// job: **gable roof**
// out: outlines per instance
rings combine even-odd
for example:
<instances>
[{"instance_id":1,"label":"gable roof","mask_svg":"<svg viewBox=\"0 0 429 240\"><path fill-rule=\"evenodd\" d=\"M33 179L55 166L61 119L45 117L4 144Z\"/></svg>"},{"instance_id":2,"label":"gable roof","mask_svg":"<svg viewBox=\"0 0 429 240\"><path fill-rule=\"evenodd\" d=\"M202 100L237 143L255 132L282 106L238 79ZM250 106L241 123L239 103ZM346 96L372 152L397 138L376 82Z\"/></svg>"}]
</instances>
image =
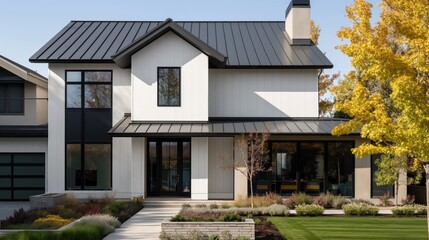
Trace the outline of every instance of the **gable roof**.
<instances>
[{"instance_id":1,"label":"gable roof","mask_svg":"<svg viewBox=\"0 0 429 240\"><path fill-rule=\"evenodd\" d=\"M98 63L114 63L114 59L119 61L121 53L134 47L137 49L156 37L156 33L173 29L180 32L180 36L198 48L206 51L212 59L217 59L222 55L226 57L225 68L332 68L332 64L316 45L312 44L299 46L291 45L290 40L284 30L284 21L217 21L213 22L201 21L179 21L175 22L161 21L72 21L30 58L30 62L73 63L83 63L87 62Z\"/></svg>"},{"instance_id":2,"label":"gable roof","mask_svg":"<svg viewBox=\"0 0 429 240\"><path fill-rule=\"evenodd\" d=\"M47 78L39 74L35 71L28 68L12 60L1 55L0 56L0 68L2 68L25 80L42 87L47 88L48 87Z\"/></svg>"},{"instance_id":3,"label":"gable roof","mask_svg":"<svg viewBox=\"0 0 429 240\"><path fill-rule=\"evenodd\" d=\"M197 38L183 28L178 25L169 18L163 23L152 29L144 35L137 39L135 41L121 49L114 55L112 57L114 62L116 62L120 67L125 68L129 68L131 65L131 56L160 37L161 36L170 31L174 33L193 46L208 56L209 56L210 62L217 66L225 66L226 61L226 57L215 49L214 49L206 43Z\"/></svg>"}]
</instances>

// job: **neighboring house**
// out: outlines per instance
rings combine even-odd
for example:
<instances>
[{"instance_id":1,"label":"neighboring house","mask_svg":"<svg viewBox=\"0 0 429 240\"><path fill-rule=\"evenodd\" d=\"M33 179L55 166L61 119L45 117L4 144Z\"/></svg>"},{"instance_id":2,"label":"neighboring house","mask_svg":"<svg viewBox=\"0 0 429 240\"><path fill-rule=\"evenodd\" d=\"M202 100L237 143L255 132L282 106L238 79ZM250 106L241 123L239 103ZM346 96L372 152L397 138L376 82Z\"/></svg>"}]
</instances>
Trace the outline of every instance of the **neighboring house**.
<instances>
[{"instance_id":1,"label":"neighboring house","mask_svg":"<svg viewBox=\"0 0 429 240\"><path fill-rule=\"evenodd\" d=\"M47 101L48 93L48 84L47 79L36 72L29 69L5 57L0 55L0 201L21 200L28 200L29 196L39 194L45 192L45 163L47 162L48 148L48 105Z\"/></svg>"},{"instance_id":2,"label":"neighboring house","mask_svg":"<svg viewBox=\"0 0 429 240\"><path fill-rule=\"evenodd\" d=\"M310 4L308 0L293 0L287 10L285 21L205 22L195 21L177 22L170 19L163 21L72 21L31 57L30 62L49 63L49 145L47 169L47 192L73 192L77 197L102 196L107 192L114 192L119 199L139 195L148 196L181 196L196 199L231 199L248 195L248 184L245 177L231 169L222 168L221 158L238 157L233 148L241 134L268 130L271 134L269 146L272 172L258 175L255 186L257 192L273 191L287 195L296 190L316 194L327 190L347 196L369 199L378 189L372 185L371 157L356 160L349 149L363 143L358 134L341 137L330 136L331 129L345 120L338 119L318 119L318 69L333 68L332 64L310 39Z\"/></svg>"}]
</instances>

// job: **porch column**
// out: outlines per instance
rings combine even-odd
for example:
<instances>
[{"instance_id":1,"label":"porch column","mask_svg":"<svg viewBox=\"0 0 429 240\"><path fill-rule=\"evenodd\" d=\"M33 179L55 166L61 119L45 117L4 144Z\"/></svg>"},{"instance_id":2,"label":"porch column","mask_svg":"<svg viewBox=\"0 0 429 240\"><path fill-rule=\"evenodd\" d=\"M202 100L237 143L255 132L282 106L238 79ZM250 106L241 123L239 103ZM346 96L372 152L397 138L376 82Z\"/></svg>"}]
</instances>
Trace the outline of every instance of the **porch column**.
<instances>
[{"instance_id":1,"label":"porch column","mask_svg":"<svg viewBox=\"0 0 429 240\"><path fill-rule=\"evenodd\" d=\"M248 196L248 183L247 176L246 176L241 172L237 169L235 169L234 172L234 199L236 200L242 198L247 198ZM240 146L238 141L240 140L241 136L239 136L234 138L234 160L235 164L239 164L243 163L243 158L247 158L247 155L243 157L243 153L247 153L247 149L240 149L236 146ZM243 165L240 169L241 171L245 171L246 169Z\"/></svg>"},{"instance_id":2,"label":"porch column","mask_svg":"<svg viewBox=\"0 0 429 240\"><path fill-rule=\"evenodd\" d=\"M208 200L208 137L199 137L197 138L192 138L191 143L191 199L200 200Z\"/></svg>"},{"instance_id":3,"label":"porch column","mask_svg":"<svg viewBox=\"0 0 429 240\"><path fill-rule=\"evenodd\" d=\"M146 138L132 138L132 148L131 171L131 197L136 196L146 196L146 189L145 187L146 183L145 178L146 180Z\"/></svg>"},{"instance_id":4,"label":"porch column","mask_svg":"<svg viewBox=\"0 0 429 240\"><path fill-rule=\"evenodd\" d=\"M398 196L398 204L401 204L401 200L404 199L406 199L407 195L407 172L403 170L400 173L399 177Z\"/></svg>"},{"instance_id":5,"label":"porch column","mask_svg":"<svg viewBox=\"0 0 429 240\"><path fill-rule=\"evenodd\" d=\"M371 155L366 155L362 158L356 158L355 163L355 184L354 182L355 188L355 198L358 199L370 199L371 197ZM358 139L357 141L356 139L356 147L362 144L363 140L362 139Z\"/></svg>"}]
</instances>

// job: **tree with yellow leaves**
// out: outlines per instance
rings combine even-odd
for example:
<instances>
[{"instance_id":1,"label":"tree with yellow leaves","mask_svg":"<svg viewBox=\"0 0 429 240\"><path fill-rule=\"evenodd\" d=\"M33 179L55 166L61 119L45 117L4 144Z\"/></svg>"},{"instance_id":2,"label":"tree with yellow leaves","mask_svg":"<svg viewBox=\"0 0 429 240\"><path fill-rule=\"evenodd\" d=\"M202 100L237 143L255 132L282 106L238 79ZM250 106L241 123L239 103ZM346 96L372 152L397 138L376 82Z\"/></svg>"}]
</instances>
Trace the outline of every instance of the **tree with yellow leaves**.
<instances>
[{"instance_id":1,"label":"tree with yellow leaves","mask_svg":"<svg viewBox=\"0 0 429 240\"><path fill-rule=\"evenodd\" d=\"M346 9L347 16L352 23L351 27L344 27L338 33L338 37L349 42L339 47L342 52L350 57L354 69L339 86L332 90L336 99L335 107L337 111L344 112L352 118L348 123L339 126L333 130L333 135L342 135L360 129L362 138L369 140L365 143L354 149L353 153L359 157L369 154L382 154L396 157L397 161L403 159L412 160L410 165L415 171L423 168L426 173L426 183L427 197L429 201L429 85L428 81L429 73L429 2L425 0L381 0L379 4L381 11L380 19L373 27L371 23L372 13L372 4L364 0L355 0L353 4Z\"/></svg>"}]
</instances>

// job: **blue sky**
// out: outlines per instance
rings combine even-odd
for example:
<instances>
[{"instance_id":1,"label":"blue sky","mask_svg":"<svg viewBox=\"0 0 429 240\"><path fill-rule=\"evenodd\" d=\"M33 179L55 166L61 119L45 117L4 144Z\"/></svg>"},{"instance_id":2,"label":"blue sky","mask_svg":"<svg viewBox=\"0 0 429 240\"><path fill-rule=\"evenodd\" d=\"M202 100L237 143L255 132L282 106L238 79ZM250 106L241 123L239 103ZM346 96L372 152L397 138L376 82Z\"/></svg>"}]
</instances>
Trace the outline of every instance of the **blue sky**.
<instances>
[{"instance_id":1,"label":"blue sky","mask_svg":"<svg viewBox=\"0 0 429 240\"><path fill-rule=\"evenodd\" d=\"M290 1L286 0L219 0L213 1L191 0L120 0L70 0L66 1L52 0L14 0L2 5L2 14L0 14L0 54L37 71L41 74L47 76L47 64L31 64L28 60L31 56L71 20L164 20L169 17L175 20L284 20L285 10ZM350 25L345 15L345 6L351 4L353 0L311 0L312 17L322 29L319 46L322 50L334 64L334 69L327 71L346 73L351 69L348 58L334 48L342 42L337 38L336 33L341 27ZM372 4L378 1L371 0Z\"/></svg>"}]
</instances>

